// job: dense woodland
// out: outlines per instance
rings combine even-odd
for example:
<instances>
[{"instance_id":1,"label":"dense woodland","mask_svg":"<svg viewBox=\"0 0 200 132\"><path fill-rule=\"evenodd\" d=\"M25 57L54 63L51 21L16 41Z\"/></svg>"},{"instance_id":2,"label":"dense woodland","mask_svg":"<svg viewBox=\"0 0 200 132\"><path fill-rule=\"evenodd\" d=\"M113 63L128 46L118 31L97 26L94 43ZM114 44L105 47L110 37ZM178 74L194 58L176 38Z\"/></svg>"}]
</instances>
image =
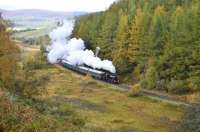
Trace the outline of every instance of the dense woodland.
<instances>
[{"instance_id":1,"label":"dense woodland","mask_svg":"<svg viewBox=\"0 0 200 132\"><path fill-rule=\"evenodd\" d=\"M133 82L138 83L144 88L151 89L156 89L163 90L174 93L184 93L190 91L200 91L200 0L119 0L113 4L106 12L98 12L77 18L72 37L78 37L83 38L88 46L93 49L97 46L101 47L101 52L100 56L105 59L113 60L114 65L117 67L117 73L121 76L126 77Z\"/></svg>"}]
</instances>

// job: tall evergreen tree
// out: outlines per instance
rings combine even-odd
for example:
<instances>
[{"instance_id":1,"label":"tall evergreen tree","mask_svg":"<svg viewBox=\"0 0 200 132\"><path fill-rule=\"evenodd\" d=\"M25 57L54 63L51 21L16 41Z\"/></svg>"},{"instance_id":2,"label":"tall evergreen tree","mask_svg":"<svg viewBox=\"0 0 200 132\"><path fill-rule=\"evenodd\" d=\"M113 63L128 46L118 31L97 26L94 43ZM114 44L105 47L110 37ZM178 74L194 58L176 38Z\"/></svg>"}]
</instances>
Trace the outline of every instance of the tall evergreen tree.
<instances>
[{"instance_id":1,"label":"tall evergreen tree","mask_svg":"<svg viewBox=\"0 0 200 132\"><path fill-rule=\"evenodd\" d=\"M76 23L73 36L79 36L83 38L90 47L94 49L97 45L102 48L101 57L108 59L112 59L117 68L117 72L126 76L127 71L134 69L134 73L136 72L139 79L146 84L144 88L164 88L170 91L182 91L190 89L196 90L199 89L200 81L200 59L200 4L200 0L119 0L112 4L108 10L104 12L89 14L78 19Z\"/></svg>"},{"instance_id":2,"label":"tall evergreen tree","mask_svg":"<svg viewBox=\"0 0 200 132\"><path fill-rule=\"evenodd\" d=\"M150 40L149 44L150 48L149 53L150 57L152 56L157 57L162 54L163 48L165 44L167 38L166 37L168 33L167 28L168 30L167 23L166 14L165 10L163 6L159 6L155 8L154 14L152 18L151 26L149 34L150 39L148 40Z\"/></svg>"},{"instance_id":3,"label":"tall evergreen tree","mask_svg":"<svg viewBox=\"0 0 200 132\"><path fill-rule=\"evenodd\" d=\"M127 53L128 61L130 65L132 64L136 64L137 62L137 61L139 54L140 46L142 35L141 33L142 29L144 14L141 8L140 8L136 10L138 11L137 12L136 15L133 20L132 27L130 31L130 35L128 41L128 51Z\"/></svg>"},{"instance_id":4,"label":"tall evergreen tree","mask_svg":"<svg viewBox=\"0 0 200 132\"><path fill-rule=\"evenodd\" d=\"M116 22L117 16L113 15L112 12L111 13L107 13L105 16L104 21L101 27L98 37L96 38L97 40L97 47L98 45L101 49L101 53L100 54L103 58L107 59L111 59L112 57L112 51L114 47L114 40L115 32L113 32L115 29L117 25L117 20Z\"/></svg>"},{"instance_id":5,"label":"tall evergreen tree","mask_svg":"<svg viewBox=\"0 0 200 132\"><path fill-rule=\"evenodd\" d=\"M126 14L123 14L120 19L119 22L117 30L116 38L115 43L116 45L112 55L113 57L113 62L115 66L116 66L119 71L126 71L127 69L127 58L126 54L127 50L127 30L128 22L128 18Z\"/></svg>"}]
</instances>

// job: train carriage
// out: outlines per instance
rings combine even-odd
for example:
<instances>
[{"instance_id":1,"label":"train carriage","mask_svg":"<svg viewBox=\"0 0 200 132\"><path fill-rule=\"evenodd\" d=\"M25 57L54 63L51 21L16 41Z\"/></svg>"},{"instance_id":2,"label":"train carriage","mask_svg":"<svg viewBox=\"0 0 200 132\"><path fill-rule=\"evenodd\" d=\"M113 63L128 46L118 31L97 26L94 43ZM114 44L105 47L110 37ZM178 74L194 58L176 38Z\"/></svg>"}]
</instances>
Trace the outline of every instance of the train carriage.
<instances>
[{"instance_id":1,"label":"train carriage","mask_svg":"<svg viewBox=\"0 0 200 132\"><path fill-rule=\"evenodd\" d=\"M119 83L119 81L116 76L117 75L112 74L108 72L95 69L85 66L77 66L77 65L75 66L71 64L66 60L62 60L61 63L64 67L69 69L80 73L84 75L88 74L92 76L94 78L106 81L110 83L117 84Z\"/></svg>"}]
</instances>

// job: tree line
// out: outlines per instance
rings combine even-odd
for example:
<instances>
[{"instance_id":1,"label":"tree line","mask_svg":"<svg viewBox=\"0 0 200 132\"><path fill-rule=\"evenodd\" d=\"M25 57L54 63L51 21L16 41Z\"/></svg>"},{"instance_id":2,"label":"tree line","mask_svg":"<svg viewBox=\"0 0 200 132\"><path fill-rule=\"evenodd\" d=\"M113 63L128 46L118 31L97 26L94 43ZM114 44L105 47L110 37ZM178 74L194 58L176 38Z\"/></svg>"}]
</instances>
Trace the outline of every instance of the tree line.
<instances>
[{"instance_id":1,"label":"tree line","mask_svg":"<svg viewBox=\"0 0 200 132\"><path fill-rule=\"evenodd\" d=\"M94 50L98 45L101 49L100 57L112 60L117 69L119 76L128 76L129 80L140 83L143 88L164 90L170 92L177 93L181 93L200 90L200 0L119 0L111 5L109 9L104 12L98 12L76 18L76 21L72 36L75 37L79 37L84 39L88 47Z\"/></svg>"}]
</instances>

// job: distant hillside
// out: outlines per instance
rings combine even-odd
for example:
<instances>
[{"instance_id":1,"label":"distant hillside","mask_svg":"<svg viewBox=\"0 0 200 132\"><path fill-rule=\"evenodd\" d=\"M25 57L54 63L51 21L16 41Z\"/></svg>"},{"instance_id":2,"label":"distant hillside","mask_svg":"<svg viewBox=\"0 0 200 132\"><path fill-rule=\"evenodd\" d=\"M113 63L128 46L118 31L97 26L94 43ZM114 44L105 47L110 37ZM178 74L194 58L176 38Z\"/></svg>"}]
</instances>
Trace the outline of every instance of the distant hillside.
<instances>
[{"instance_id":1,"label":"distant hillside","mask_svg":"<svg viewBox=\"0 0 200 132\"><path fill-rule=\"evenodd\" d=\"M6 10L0 9L0 12L4 12Z\"/></svg>"},{"instance_id":2,"label":"distant hillside","mask_svg":"<svg viewBox=\"0 0 200 132\"><path fill-rule=\"evenodd\" d=\"M17 10L11 11L0 9L0 12L2 12L4 17L6 18L9 17L23 16L27 17L25 16L41 17L64 17L68 16L66 17L73 16L78 16L86 14L86 12L61 12L51 11L45 10L31 9Z\"/></svg>"}]
</instances>

